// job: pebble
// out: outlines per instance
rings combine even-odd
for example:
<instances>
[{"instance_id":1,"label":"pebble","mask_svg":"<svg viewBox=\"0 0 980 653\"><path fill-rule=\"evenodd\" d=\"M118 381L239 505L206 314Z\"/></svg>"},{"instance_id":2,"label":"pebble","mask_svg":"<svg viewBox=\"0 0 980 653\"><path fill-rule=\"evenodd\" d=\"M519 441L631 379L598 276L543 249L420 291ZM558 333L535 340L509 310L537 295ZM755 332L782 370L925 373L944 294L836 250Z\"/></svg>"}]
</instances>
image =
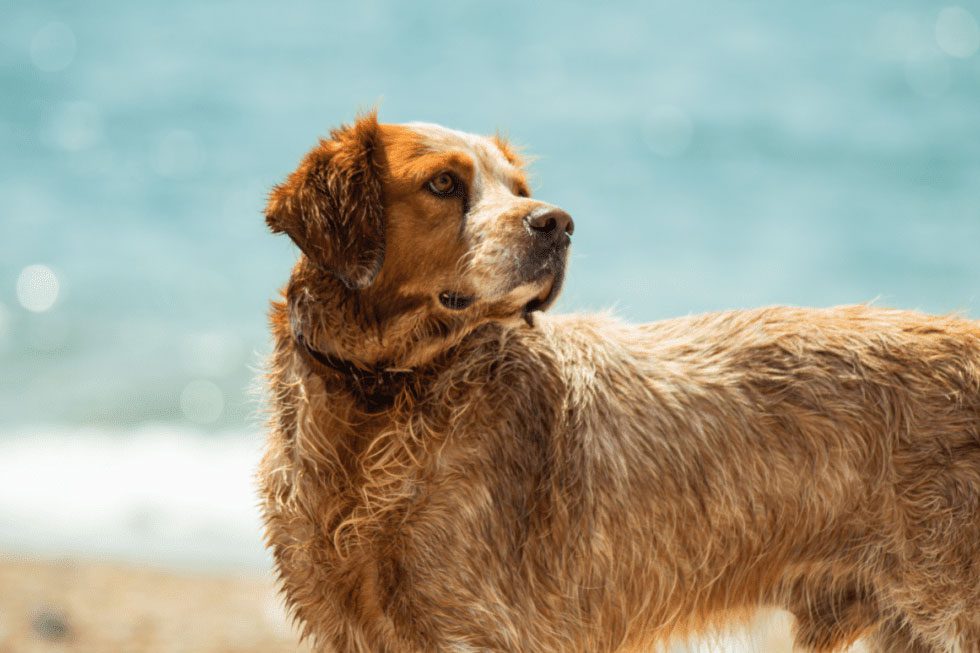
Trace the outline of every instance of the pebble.
<instances>
[{"instance_id":1,"label":"pebble","mask_svg":"<svg viewBox=\"0 0 980 653\"><path fill-rule=\"evenodd\" d=\"M71 634L71 630L66 613L50 607L44 606L36 611L31 623L32 629L35 634L42 639L49 641L63 641L69 638Z\"/></svg>"}]
</instances>

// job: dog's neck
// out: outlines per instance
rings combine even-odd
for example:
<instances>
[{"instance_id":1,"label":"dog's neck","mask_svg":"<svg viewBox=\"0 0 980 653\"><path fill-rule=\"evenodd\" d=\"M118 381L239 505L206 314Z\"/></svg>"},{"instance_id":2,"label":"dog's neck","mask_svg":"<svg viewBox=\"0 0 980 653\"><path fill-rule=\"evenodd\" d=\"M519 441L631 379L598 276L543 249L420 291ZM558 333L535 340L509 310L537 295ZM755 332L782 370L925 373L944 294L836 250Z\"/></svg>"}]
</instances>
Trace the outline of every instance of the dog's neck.
<instances>
[{"instance_id":1,"label":"dog's neck","mask_svg":"<svg viewBox=\"0 0 980 653\"><path fill-rule=\"evenodd\" d=\"M397 397L406 389L410 389L415 379L415 370L389 367L382 365L364 367L350 360L338 357L313 348L299 331L294 331L293 337L299 351L311 366L314 371L322 377L330 375L340 381L362 409L370 413L378 413L390 409L394 404Z\"/></svg>"},{"instance_id":2,"label":"dog's neck","mask_svg":"<svg viewBox=\"0 0 980 653\"><path fill-rule=\"evenodd\" d=\"M309 285L303 284L297 291L292 280L286 292L286 304L283 308L284 322L294 349L310 369L333 389L342 390L358 408L367 413L382 413L394 407L400 396L418 399L428 382L437 376L446 359L473 330L461 329L451 337L434 340L426 346L421 343L413 347L398 341L381 344L370 329L378 311L368 310L375 298L368 298L368 302L336 281L312 271L316 284L311 293ZM363 333L362 339L352 336L352 330ZM345 324L356 325L356 329L346 329Z\"/></svg>"}]
</instances>

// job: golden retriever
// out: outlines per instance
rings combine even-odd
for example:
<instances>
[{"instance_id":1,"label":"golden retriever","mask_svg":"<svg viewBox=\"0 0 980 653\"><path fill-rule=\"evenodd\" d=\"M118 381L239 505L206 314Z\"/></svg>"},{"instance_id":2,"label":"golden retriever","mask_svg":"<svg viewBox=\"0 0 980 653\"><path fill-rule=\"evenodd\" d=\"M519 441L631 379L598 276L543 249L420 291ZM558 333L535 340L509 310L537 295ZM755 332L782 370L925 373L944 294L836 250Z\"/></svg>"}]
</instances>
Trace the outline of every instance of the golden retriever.
<instances>
[{"instance_id":1,"label":"golden retriever","mask_svg":"<svg viewBox=\"0 0 980 653\"><path fill-rule=\"evenodd\" d=\"M761 605L784 608L796 616L795 641L803 651L837 651L863 637L873 652L975 650L980 646L980 322L861 306L826 309L764 308L632 325L601 315L544 316L560 289L574 222L566 212L531 196L520 156L501 137L480 137L429 124L381 125L373 113L330 133L270 195L265 216L272 231L287 233L302 251L282 296L271 308L270 434L259 474L267 536L288 605L309 637L325 652L634 651L742 617Z\"/></svg>"}]
</instances>

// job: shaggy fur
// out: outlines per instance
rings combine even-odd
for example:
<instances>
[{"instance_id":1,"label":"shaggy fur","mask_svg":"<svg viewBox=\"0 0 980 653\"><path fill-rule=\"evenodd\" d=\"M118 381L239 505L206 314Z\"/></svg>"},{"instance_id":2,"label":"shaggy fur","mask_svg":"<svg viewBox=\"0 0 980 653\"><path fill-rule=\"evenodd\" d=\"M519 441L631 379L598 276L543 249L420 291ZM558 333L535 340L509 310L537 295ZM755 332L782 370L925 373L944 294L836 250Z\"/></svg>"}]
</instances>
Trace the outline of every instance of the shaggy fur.
<instances>
[{"instance_id":1,"label":"shaggy fur","mask_svg":"<svg viewBox=\"0 0 980 653\"><path fill-rule=\"evenodd\" d=\"M532 309L546 307L560 284L565 244L540 253L520 219L550 206L528 197L520 160L502 140L473 137L428 125L379 125L371 114L322 142L271 196L267 214L271 228L289 233L303 252L270 319L276 346L269 366L272 417L267 449L259 473L267 534L288 604L309 637L324 651L396 653L422 651L635 651L673 636L693 634L764 605L785 608L796 617L796 643L804 651L837 651L861 638L878 652L980 651L980 323L863 306L826 309L767 308L629 325L603 315L547 316ZM386 369L408 370L389 404L380 409L364 404L347 374L319 363L296 337L316 351L350 361L367 375ZM436 197L426 182L446 169L460 181L459 194ZM466 310L449 310L438 299L448 289L475 299ZM530 274L527 260L546 272Z\"/></svg>"}]
</instances>

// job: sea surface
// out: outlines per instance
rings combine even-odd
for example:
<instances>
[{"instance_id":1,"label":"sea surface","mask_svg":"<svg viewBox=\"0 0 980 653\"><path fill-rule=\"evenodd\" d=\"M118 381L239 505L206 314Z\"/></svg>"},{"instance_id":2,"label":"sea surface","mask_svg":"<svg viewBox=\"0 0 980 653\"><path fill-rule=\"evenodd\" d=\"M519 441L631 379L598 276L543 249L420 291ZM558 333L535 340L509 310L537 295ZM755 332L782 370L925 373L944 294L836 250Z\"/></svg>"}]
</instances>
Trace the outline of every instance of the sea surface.
<instances>
[{"instance_id":1,"label":"sea surface","mask_svg":"<svg viewBox=\"0 0 980 653\"><path fill-rule=\"evenodd\" d=\"M266 194L329 129L374 106L387 122L425 120L483 134L501 130L533 156L534 193L569 210L576 221L570 276L556 311L612 310L626 320L645 321L705 311L782 303L819 306L859 302L980 316L980 3L915 1L811 2L357 2L178 2L7 2L0 13L0 545L263 564L250 477L262 423L261 393L250 389L269 347L265 314L297 255L287 238L267 233L261 212Z\"/></svg>"}]
</instances>

